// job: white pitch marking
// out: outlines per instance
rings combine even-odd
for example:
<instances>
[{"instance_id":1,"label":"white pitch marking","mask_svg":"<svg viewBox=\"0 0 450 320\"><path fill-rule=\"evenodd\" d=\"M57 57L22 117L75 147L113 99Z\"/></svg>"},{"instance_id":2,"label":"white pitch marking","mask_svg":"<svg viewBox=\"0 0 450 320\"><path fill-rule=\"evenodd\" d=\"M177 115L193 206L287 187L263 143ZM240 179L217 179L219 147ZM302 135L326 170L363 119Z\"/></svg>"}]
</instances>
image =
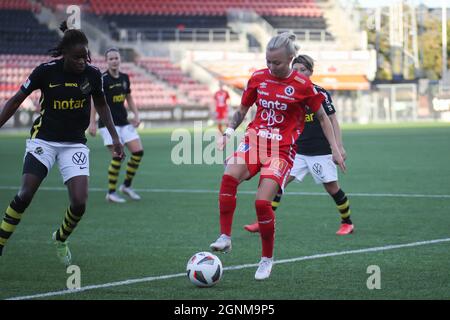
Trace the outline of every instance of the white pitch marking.
<instances>
[{"instance_id":1,"label":"white pitch marking","mask_svg":"<svg viewBox=\"0 0 450 320\"><path fill-rule=\"evenodd\" d=\"M73 290L68 290L56 291L38 294L23 296L12 297L5 300L23 300L49 297L82 292L90 290L113 287L132 284L181 277L186 275L186 273L178 273L169 275L147 277L136 279L131 279L127 280L96 285L92 285ZM344 255L364 253L390 250L403 248L420 246L439 243L450 242L450 238L442 238L444 239L439 239L402 244L368 248L344 251L327 253L288 259L276 260L273 264L282 264L300 261L317 259ZM232 266L224 268L224 270L235 270L254 267L258 267L258 264L244 264L242 265Z\"/></svg>"},{"instance_id":2,"label":"white pitch marking","mask_svg":"<svg viewBox=\"0 0 450 320\"><path fill-rule=\"evenodd\" d=\"M433 194L401 194L379 193L347 193L347 195L354 197L383 197L416 198L437 198L450 199L450 195L443 194L439 195ZM218 194L218 190L204 189L169 189L149 188L145 188L141 189L137 188L133 190L138 192L159 193L199 193ZM316 192L285 192L284 195L319 196L329 196L328 193ZM66 187L40 187L39 190L48 191L67 191ZM0 186L0 190L19 190L20 186ZM106 192L108 189L94 187L90 187L88 191L95 192ZM243 194L256 194L256 191L251 191L239 190L238 193Z\"/></svg>"}]
</instances>

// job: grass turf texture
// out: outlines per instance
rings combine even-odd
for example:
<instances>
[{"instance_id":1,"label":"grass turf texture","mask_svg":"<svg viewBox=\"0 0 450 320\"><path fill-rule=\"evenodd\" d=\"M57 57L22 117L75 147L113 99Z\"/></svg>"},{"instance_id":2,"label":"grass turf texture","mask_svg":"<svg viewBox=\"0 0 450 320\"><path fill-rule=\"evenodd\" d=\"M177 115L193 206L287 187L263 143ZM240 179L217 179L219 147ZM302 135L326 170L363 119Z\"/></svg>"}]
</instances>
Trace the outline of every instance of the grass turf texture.
<instances>
[{"instance_id":1,"label":"grass turf texture","mask_svg":"<svg viewBox=\"0 0 450 320\"><path fill-rule=\"evenodd\" d=\"M349 196L356 233L342 238L335 235L339 222L337 211L331 198L325 195L322 187L313 183L311 177L301 184L292 183L287 189L287 193L302 192L318 193L313 195L286 194L277 213L275 260L436 239L449 238L450 213L450 197L383 197L378 194L403 194L450 195L450 125L440 125L347 127L343 132L348 158L348 173L340 176L340 185ZM196 252L209 250L209 244L217 238L219 230L217 196L223 165L173 165L170 158L172 147L177 143L170 140L170 132L161 130L142 134L146 154L132 186L141 190L142 201L118 205L105 202L109 156L99 137L89 140L91 169L89 202L86 214L70 239L74 263L81 267L81 285L86 286L147 277L184 273L188 258ZM221 282L211 289L197 289L184 276L141 283L89 290L84 292L53 296L47 299L450 299L450 293L450 242L421 246L314 259L275 265L269 280L257 283L253 278L256 267L225 271ZM9 241L0 260L0 299L56 291L65 290L67 277L66 268L58 263L50 238L52 232L61 224L68 201L67 192L63 188L58 170L54 168L24 215L20 224ZM260 254L260 236L243 231L242 225L255 221L254 194L238 194L238 203L233 226L233 253L219 256L225 267L258 263ZM19 187L25 141L24 135L0 135L0 205L3 213ZM378 265L381 269L381 290L368 290L366 286L368 265ZM258 178L239 186L240 191L255 191ZM205 190L210 192L184 193L178 189ZM119 182L123 180L125 168L123 163ZM358 196L351 193L366 193Z\"/></svg>"}]
</instances>

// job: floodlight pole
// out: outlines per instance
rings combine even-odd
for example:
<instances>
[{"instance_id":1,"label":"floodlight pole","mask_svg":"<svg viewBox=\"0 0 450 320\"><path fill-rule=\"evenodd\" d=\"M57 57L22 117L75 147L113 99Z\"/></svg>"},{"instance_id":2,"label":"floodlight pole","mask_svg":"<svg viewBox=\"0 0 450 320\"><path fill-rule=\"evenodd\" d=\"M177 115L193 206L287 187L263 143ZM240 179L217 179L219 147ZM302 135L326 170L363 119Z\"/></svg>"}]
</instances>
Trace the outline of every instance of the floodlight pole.
<instances>
[{"instance_id":1,"label":"floodlight pole","mask_svg":"<svg viewBox=\"0 0 450 320\"><path fill-rule=\"evenodd\" d=\"M445 87L446 86L448 85L447 64L447 15L446 0L442 0L442 81Z\"/></svg>"}]
</instances>

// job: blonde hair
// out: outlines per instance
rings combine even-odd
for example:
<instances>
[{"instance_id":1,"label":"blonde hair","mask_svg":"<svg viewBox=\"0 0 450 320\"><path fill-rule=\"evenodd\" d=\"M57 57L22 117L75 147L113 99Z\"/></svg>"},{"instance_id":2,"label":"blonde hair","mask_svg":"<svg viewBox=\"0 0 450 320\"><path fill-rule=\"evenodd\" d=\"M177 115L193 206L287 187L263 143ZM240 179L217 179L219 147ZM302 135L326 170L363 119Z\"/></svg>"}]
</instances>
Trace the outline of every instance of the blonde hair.
<instances>
[{"instance_id":1,"label":"blonde hair","mask_svg":"<svg viewBox=\"0 0 450 320\"><path fill-rule=\"evenodd\" d=\"M267 50L273 50L281 48L285 48L288 55L292 57L295 57L298 50L299 50L299 45L295 44L296 36L293 32L285 32L271 38L267 45Z\"/></svg>"}]
</instances>

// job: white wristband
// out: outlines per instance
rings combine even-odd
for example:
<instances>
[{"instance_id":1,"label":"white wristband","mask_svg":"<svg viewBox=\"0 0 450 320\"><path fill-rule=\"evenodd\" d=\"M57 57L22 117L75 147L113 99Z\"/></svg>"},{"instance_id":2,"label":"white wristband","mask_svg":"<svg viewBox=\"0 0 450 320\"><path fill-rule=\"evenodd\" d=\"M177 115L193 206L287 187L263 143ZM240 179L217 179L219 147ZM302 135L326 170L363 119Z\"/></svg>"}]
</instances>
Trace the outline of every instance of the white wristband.
<instances>
[{"instance_id":1,"label":"white wristband","mask_svg":"<svg viewBox=\"0 0 450 320\"><path fill-rule=\"evenodd\" d=\"M229 138L235 131L233 128L228 127L225 131L224 134L225 135Z\"/></svg>"}]
</instances>

